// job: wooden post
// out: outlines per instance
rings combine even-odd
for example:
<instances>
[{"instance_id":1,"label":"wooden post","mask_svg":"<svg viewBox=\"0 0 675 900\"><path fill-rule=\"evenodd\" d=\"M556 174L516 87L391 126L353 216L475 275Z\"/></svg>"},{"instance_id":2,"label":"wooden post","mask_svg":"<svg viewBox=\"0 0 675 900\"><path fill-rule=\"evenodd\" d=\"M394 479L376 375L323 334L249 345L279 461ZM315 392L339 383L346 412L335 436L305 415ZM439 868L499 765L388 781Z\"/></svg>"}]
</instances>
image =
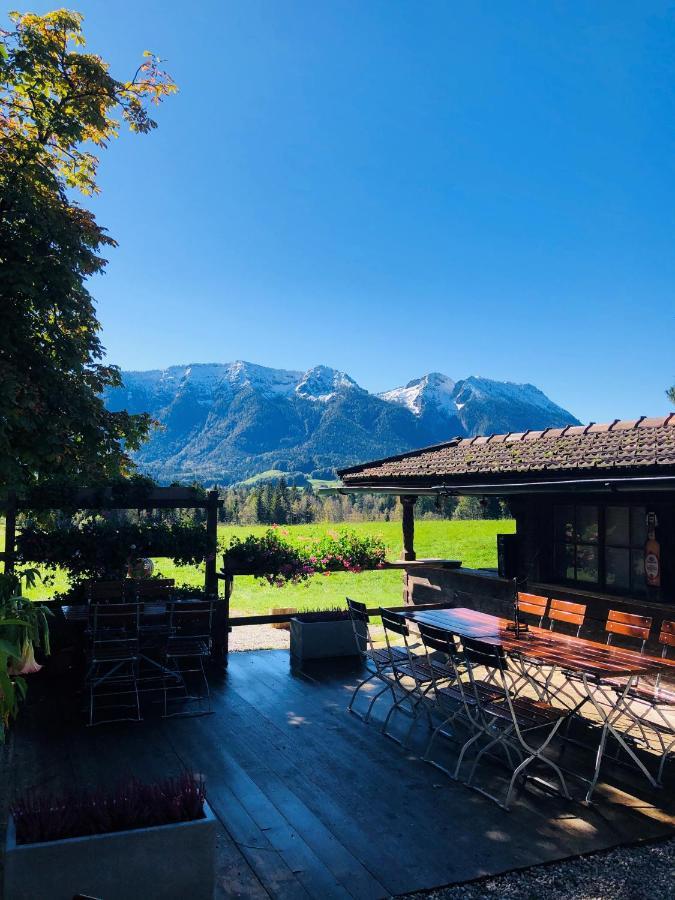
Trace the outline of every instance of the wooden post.
<instances>
[{"instance_id":1,"label":"wooden post","mask_svg":"<svg viewBox=\"0 0 675 900\"><path fill-rule=\"evenodd\" d=\"M217 537L218 513L218 490L212 490L207 492L207 500L206 515L207 513L206 525L208 548L205 565L205 591L207 595L215 597L218 592L218 583L216 573Z\"/></svg>"},{"instance_id":2,"label":"wooden post","mask_svg":"<svg viewBox=\"0 0 675 900\"><path fill-rule=\"evenodd\" d=\"M417 500L417 496L411 495L405 495L400 497L402 508L402 521L403 545L402 560L407 561L416 559L416 555L414 547L414 507Z\"/></svg>"},{"instance_id":3,"label":"wooden post","mask_svg":"<svg viewBox=\"0 0 675 900\"><path fill-rule=\"evenodd\" d=\"M15 555L16 531L16 517L17 505L16 494L9 491L5 511L5 545L3 557L4 559L4 571L6 574L13 573L14 569Z\"/></svg>"},{"instance_id":4,"label":"wooden post","mask_svg":"<svg viewBox=\"0 0 675 900\"><path fill-rule=\"evenodd\" d=\"M230 610L230 599L233 587L233 576L228 573L220 576L224 581L224 597L216 602L214 618L213 643L212 660L218 664L226 668L228 661L230 624L229 626Z\"/></svg>"}]
</instances>

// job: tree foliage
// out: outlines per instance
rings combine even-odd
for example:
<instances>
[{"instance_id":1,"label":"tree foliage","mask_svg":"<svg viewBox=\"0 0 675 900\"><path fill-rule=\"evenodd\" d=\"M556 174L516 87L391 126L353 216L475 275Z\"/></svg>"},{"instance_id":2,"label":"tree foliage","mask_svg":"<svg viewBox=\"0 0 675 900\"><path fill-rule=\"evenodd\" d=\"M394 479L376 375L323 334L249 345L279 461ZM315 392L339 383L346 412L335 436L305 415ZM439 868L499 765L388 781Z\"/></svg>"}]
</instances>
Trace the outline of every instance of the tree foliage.
<instances>
[{"instance_id":1,"label":"tree foliage","mask_svg":"<svg viewBox=\"0 0 675 900\"><path fill-rule=\"evenodd\" d=\"M116 244L90 213L73 200L74 190L89 195L96 192L97 152L105 148L125 121L134 132L147 133L156 126L147 108L177 89L157 58L148 52L130 81L115 80L103 58L84 51L81 16L65 9L42 15L11 13L12 29L0 31L0 310L0 486L21 491L56 476L91 483L129 472L132 466L127 452L136 449L149 432L150 417L106 410L100 397L104 388L120 384L119 369L105 364L94 303L86 282L107 265L100 251Z\"/></svg>"}]
</instances>

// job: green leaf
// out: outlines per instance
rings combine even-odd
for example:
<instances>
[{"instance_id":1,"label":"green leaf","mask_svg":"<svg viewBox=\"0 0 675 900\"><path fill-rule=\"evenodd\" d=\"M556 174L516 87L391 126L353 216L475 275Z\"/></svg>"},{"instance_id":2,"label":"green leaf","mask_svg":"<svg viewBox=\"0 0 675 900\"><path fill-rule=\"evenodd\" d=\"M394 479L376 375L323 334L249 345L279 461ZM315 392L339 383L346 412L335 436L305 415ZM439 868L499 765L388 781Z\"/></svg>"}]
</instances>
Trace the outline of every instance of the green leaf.
<instances>
[{"instance_id":1,"label":"green leaf","mask_svg":"<svg viewBox=\"0 0 675 900\"><path fill-rule=\"evenodd\" d=\"M4 639L0 638L0 651L4 652L7 656L19 659L21 656L21 650L19 646L8 641Z\"/></svg>"}]
</instances>

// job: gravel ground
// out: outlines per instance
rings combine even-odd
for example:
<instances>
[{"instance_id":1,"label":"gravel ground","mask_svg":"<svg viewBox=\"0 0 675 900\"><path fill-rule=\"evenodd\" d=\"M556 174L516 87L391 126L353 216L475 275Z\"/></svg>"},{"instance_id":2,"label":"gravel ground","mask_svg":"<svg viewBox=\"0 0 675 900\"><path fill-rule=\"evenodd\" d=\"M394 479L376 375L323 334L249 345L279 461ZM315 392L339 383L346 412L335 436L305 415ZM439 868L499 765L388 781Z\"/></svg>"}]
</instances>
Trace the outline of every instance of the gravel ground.
<instances>
[{"instance_id":1,"label":"gravel ground","mask_svg":"<svg viewBox=\"0 0 675 900\"><path fill-rule=\"evenodd\" d=\"M265 649L288 649L290 640L288 630L274 628L270 625L257 625L253 626L238 626L233 628L230 634L229 647L230 652ZM374 639L378 644L383 638L383 630L375 625L371 630ZM243 614L236 610L232 610L232 616Z\"/></svg>"},{"instance_id":2,"label":"gravel ground","mask_svg":"<svg viewBox=\"0 0 675 900\"><path fill-rule=\"evenodd\" d=\"M675 838L667 841L631 847L618 848L563 862L539 866L445 889L406 895L410 898L425 898L429 900L520 900L675 900Z\"/></svg>"},{"instance_id":3,"label":"gravel ground","mask_svg":"<svg viewBox=\"0 0 675 900\"><path fill-rule=\"evenodd\" d=\"M228 643L230 652L264 649L289 649L289 631L273 628L269 625L233 627Z\"/></svg>"}]
</instances>

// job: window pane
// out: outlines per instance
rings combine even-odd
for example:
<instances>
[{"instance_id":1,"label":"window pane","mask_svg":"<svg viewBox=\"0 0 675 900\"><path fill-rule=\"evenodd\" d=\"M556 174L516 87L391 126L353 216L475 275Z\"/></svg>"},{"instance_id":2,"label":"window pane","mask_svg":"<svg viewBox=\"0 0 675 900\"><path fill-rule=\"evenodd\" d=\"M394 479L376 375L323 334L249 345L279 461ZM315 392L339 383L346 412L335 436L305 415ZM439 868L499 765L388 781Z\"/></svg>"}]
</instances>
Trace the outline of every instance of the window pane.
<instances>
[{"instance_id":1,"label":"window pane","mask_svg":"<svg viewBox=\"0 0 675 900\"><path fill-rule=\"evenodd\" d=\"M576 551L576 580L586 582L598 582L598 552L597 547L589 546L577 546Z\"/></svg>"},{"instance_id":2,"label":"window pane","mask_svg":"<svg viewBox=\"0 0 675 900\"><path fill-rule=\"evenodd\" d=\"M630 515L631 525L631 546L643 548L647 539L646 516L646 507L631 507Z\"/></svg>"},{"instance_id":3,"label":"window pane","mask_svg":"<svg viewBox=\"0 0 675 900\"><path fill-rule=\"evenodd\" d=\"M643 550L633 550L631 553L631 585L633 590L637 591L644 590L645 586L644 561L644 554Z\"/></svg>"},{"instance_id":4,"label":"window pane","mask_svg":"<svg viewBox=\"0 0 675 900\"><path fill-rule=\"evenodd\" d=\"M626 549L611 548L607 547L605 555L606 577L606 586L627 591L630 587L630 576L631 560L630 551Z\"/></svg>"},{"instance_id":5,"label":"window pane","mask_svg":"<svg viewBox=\"0 0 675 900\"><path fill-rule=\"evenodd\" d=\"M585 543L597 543L598 539L598 506L580 506L576 508L576 523L577 541Z\"/></svg>"},{"instance_id":6,"label":"window pane","mask_svg":"<svg viewBox=\"0 0 675 900\"><path fill-rule=\"evenodd\" d=\"M574 580L575 576L575 558L573 545L560 544L556 544L554 548L554 572L557 577L567 580Z\"/></svg>"},{"instance_id":7,"label":"window pane","mask_svg":"<svg viewBox=\"0 0 675 900\"><path fill-rule=\"evenodd\" d=\"M574 507L570 505L568 506L554 506L554 531L556 540L561 541L574 541Z\"/></svg>"},{"instance_id":8,"label":"window pane","mask_svg":"<svg viewBox=\"0 0 675 900\"><path fill-rule=\"evenodd\" d=\"M620 547L628 547L630 543L630 519L628 507L615 507L611 506L606 508L605 527L605 535L607 544L611 546Z\"/></svg>"}]
</instances>

